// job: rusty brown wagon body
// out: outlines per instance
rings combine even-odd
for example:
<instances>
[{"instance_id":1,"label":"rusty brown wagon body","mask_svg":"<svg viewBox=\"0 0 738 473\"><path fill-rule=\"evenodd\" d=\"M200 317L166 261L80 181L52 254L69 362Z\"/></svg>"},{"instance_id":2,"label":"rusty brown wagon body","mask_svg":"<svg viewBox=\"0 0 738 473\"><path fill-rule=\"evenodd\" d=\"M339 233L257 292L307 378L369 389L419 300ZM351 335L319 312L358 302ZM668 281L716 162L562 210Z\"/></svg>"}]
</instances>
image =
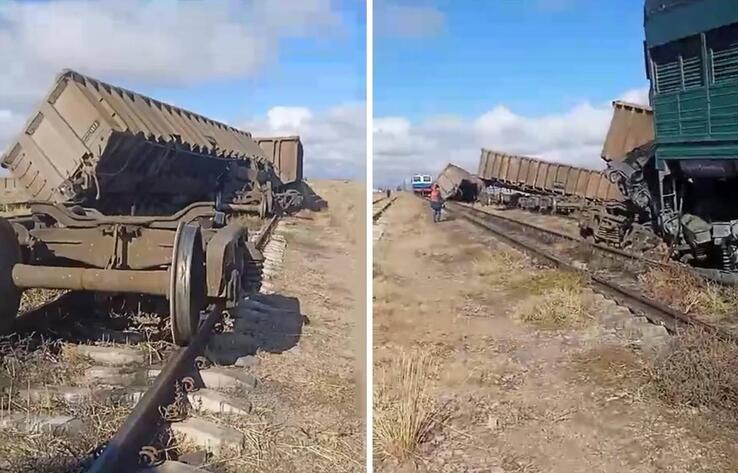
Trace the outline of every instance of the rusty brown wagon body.
<instances>
[{"instance_id":1,"label":"rusty brown wagon body","mask_svg":"<svg viewBox=\"0 0 738 473\"><path fill-rule=\"evenodd\" d=\"M620 246L632 223L625 209L625 200L618 186L609 179L606 173L538 159L483 149L479 166L479 177L492 186L491 192L487 193L487 200L532 211L540 211L564 214L577 213L580 226L583 236L592 237L596 240Z\"/></svg>"},{"instance_id":2,"label":"rusty brown wagon body","mask_svg":"<svg viewBox=\"0 0 738 473\"><path fill-rule=\"evenodd\" d=\"M246 213L265 217L278 210L283 184L263 148L246 132L140 94L67 70L58 76L50 91L0 160L27 196L31 215L0 220L0 330L10 327L17 312L21 291L30 288L81 290L133 295L124 300L167 302L174 341L184 345L195 335L201 310L210 302L219 301L235 304L242 295L258 288L261 256L251 243L242 218ZM299 139L283 142L300 149L291 162L285 159L280 171L286 175L301 178L302 155Z\"/></svg>"},{"instance_id":3,"label":"rusty brown wagon body","mask_svg":"<svg viewBox=\"0 0 738 473\"><path fill-rule=\"evenodd\" d=\"M445 200L476 201L479 193L485 186L482 180L460 167L449 163L439 175L434 182L439 185L442 197Z\"/></svg>"},{"instance_id":4,"label":"rusty brown wagon body","mask_svg":"<svg viewBox=\"0 0 738 473\"><path fill-rule=\"evenodd\" d=\"M288 136L286 137L257 137L255 140L263 150L265 154L265 158L274 166L278 176L283 184L300 183L303 179L303 147L299 136Z\"/></svg>"},{"instance_id":5,"label":"rusty brown wagon body","mask_svg":"<svg viewBox=\"0 0 738 473\"><path fill-rule=\"evenodd\" d=\"M655 140L653 111L651 107L620 101L613 101L613 115L601 155L602 159L608 162L614 161L619 162L624 160L631 151Z\"/></svg>"},{"instance_id":6,"label":"rusty brown wagon body","mask_svg":"<svg viewBox=\"0 0 738 473\"><path fill-rule=\"evenodd\" d=\"M536 194L547 194L561 196L566 196L588 200L605 202L622 200L622 196L616 185L609 181L605 173L563 164L554 163L544 160L483 149L479 167L479 177L486 181L524 192Z\"/></svg>"}]
</instances>

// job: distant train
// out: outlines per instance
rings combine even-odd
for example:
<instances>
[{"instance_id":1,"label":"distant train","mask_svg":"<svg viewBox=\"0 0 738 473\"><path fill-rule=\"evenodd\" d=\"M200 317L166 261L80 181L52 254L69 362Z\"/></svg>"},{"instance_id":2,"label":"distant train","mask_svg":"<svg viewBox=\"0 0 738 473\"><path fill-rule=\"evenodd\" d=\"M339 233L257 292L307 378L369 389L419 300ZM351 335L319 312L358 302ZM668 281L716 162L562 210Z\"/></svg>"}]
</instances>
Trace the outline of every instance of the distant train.
<instances>
[{"instance_id":1,"label":"distant train","mask_svg":"<svg viewBox=\"0 0 738 473\"><path fill-rule=\"evenodd\" d=\"M412 189L415 194L425 195L430 194L432 184L433 180L430 175L421 175L419 174L412 177Z\"/></svg>"}]
</instances>

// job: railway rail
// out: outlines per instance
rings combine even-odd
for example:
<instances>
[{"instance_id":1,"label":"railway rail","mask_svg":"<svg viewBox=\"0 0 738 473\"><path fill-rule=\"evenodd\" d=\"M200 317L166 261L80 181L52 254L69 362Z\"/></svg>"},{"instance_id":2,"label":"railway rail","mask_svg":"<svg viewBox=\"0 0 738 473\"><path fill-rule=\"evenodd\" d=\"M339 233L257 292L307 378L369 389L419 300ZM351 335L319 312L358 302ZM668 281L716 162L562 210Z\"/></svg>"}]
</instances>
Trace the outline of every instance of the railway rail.
<instances>
[{"instance_id":1,"label":"railway rail","mask_svg":"<svg viewBox=\"0 0 738 473\"><path fill-rule=\"evenodd\" d=\"M638 276L646 267L666 265L628 252L590 243L559 232L493 214L465 205L453 202L447 202L447 209L450 213L458 216L490 232L496 237L537 260L563 270L582 274L590 281L594 289L604 295L627 307L633 312L646 317L651 323L664 326L671 334L689 327L697 327L712 335L738 343L738 337L729 331L667 306L645 295L639 286ZM582 260L589 261L585 265Z\"/></svg>"},{"instance_id":2,"label":"railway rail","mask_svg":"<svg viewBox=\"0 0 738 473\"><path fill-rule=\"evenodd\" d=\"M92 462L87 472L123 472L136 471L141 467L156 465L166 460L166 452L155 446L157 438L167 425L186 416L187 406L182 405L181 393L191 393L205 386L199 372L210 364L202 355L210 338L216 331L216 327L223 321L224 303L219 301L208 306L201 318L201 323L191 342L186 347L179 347L167 360L152 383L135 404L121 427L109 441L97 449L85 463ZM13 331L20 335L35 333L65 337L66 317L80 319L79 315L91 311L93 307L93 293L83 291L70 291L62 294L32 309L19 314L13 324ZM263 251L280 219L279 215L275 215L263 224L253 243L259 251Z\"/></svg>"},{"instance_id":3,"label":"railway rail","mask_svg":"<svg viewBox=\"0 0 738 473\"><path fill-rule=\"evenodd\" d=\"M136 404L122 426L107 444L98 449L89 472L120 472L135 471L139 464L152 465L162 460L161 452L149 445L165 425L173 419L166 418L178 409L176 396L179 388L187 392L197 390L201 385L202 381L197 374L204 362L199 358L216 326L222 319L224 304L216 303L208 307L197 332L189 345L178 349L169 359L151 385ZM18 315L14 325L15 331L19 333L37 330L58 322L66 313L83 308L90 309L92 301L90 292L73 291L62 294L39 306ZM261 251L266 245L280 217L276 215L267 221L254 241L256 247Z\"/></svg>"},{"instance_id":4,"label":"railway rail","mask_svg":"<svg viewBox=\"0 0 738 473\"><path fill-rule=\"evenodd\" d=\"M376 222L384 213L395 201L397 197L393 197L385 202L384 201L388 198L384 198L374 202L375 206L378 203L384 202L380 207L379 209L373 210L373 222Z\"/></svg>"}]
</instances>

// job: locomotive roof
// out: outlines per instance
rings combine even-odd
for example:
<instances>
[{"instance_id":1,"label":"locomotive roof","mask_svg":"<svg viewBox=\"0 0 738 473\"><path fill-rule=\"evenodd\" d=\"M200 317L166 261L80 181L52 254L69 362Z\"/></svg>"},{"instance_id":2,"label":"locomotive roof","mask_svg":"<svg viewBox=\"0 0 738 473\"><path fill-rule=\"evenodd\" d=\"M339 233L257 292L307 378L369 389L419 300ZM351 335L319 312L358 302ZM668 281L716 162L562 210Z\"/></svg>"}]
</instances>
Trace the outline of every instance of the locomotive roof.
<instances>
[{"instance_id":1,"label":"locomotive roof","mask_svg":"<svg viewBox=\"0 0 738 473\"><path fill-rule=\"evenodd\" d=\"M734 0L645 0L644 15L645 34L648 47L661 45L738 22L738 1Z\"/></svg>"}]
</instances>

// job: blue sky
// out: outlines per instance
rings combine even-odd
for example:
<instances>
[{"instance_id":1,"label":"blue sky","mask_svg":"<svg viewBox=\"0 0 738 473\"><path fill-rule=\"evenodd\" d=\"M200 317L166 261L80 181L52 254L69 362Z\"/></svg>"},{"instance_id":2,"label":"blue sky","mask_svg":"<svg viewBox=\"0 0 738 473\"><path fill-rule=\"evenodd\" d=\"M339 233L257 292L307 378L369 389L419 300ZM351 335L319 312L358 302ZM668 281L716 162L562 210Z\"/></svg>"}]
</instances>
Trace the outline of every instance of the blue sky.
<instances>
[{"instance_id":1,"label":"blue sky","mask_svg":"<svg viewBox=\"0 0 738 473\"><path fill-rule=\"evenodd\" d=\"M281 39L278 55L269 61L264 68L252 76L243 78L187 87L153 87L147 90L154 96L229 120L238 120L247 111L254 115L260 115L277 105L301 106L317 110L324 109L343 102L364 102L366 97L366 62L365 58L366 40L366 29L365 6L358 0L333 1L334 10L341 16L340 25L328 35ZM239 60L236 53L233 60Z\"/></svg>"},{"instance_id":2,"label":"blue sky","mask_svg":"<svg viewBox=\"0 0 738 473\"><path fill-rule=\"evenodd\" d=\"M440 0L436 2L406 2L410 5L434 7L444 15L444 25L422 37L411 38L377 35L374 42L375 72L375 111L378 116L400 114L414 119L431 114L451 113L472 116L482 113L495 103L505 103L519 113L539 114L563 111L581 100L607 101L625 90L645 85L642 42L643 34L643 0L526 0L460 1Z\"/></svg>"},{"instance_id":3,"label":"blue sky","mask_svg":"<svg viewBox=\"0 0 738 473\"><path fill-rule=\"evenodd\" d=\"M417 172L436 174L450 161L475 172L482 147L595 169L604 167L599 156L611 115L610 101L620 98L643 103L648 98L643 55L643 0L497 0L493 1L413 0L375 0L374 75L374 179L380 184L396 183Z\"/></svg>"}]
</instances>

